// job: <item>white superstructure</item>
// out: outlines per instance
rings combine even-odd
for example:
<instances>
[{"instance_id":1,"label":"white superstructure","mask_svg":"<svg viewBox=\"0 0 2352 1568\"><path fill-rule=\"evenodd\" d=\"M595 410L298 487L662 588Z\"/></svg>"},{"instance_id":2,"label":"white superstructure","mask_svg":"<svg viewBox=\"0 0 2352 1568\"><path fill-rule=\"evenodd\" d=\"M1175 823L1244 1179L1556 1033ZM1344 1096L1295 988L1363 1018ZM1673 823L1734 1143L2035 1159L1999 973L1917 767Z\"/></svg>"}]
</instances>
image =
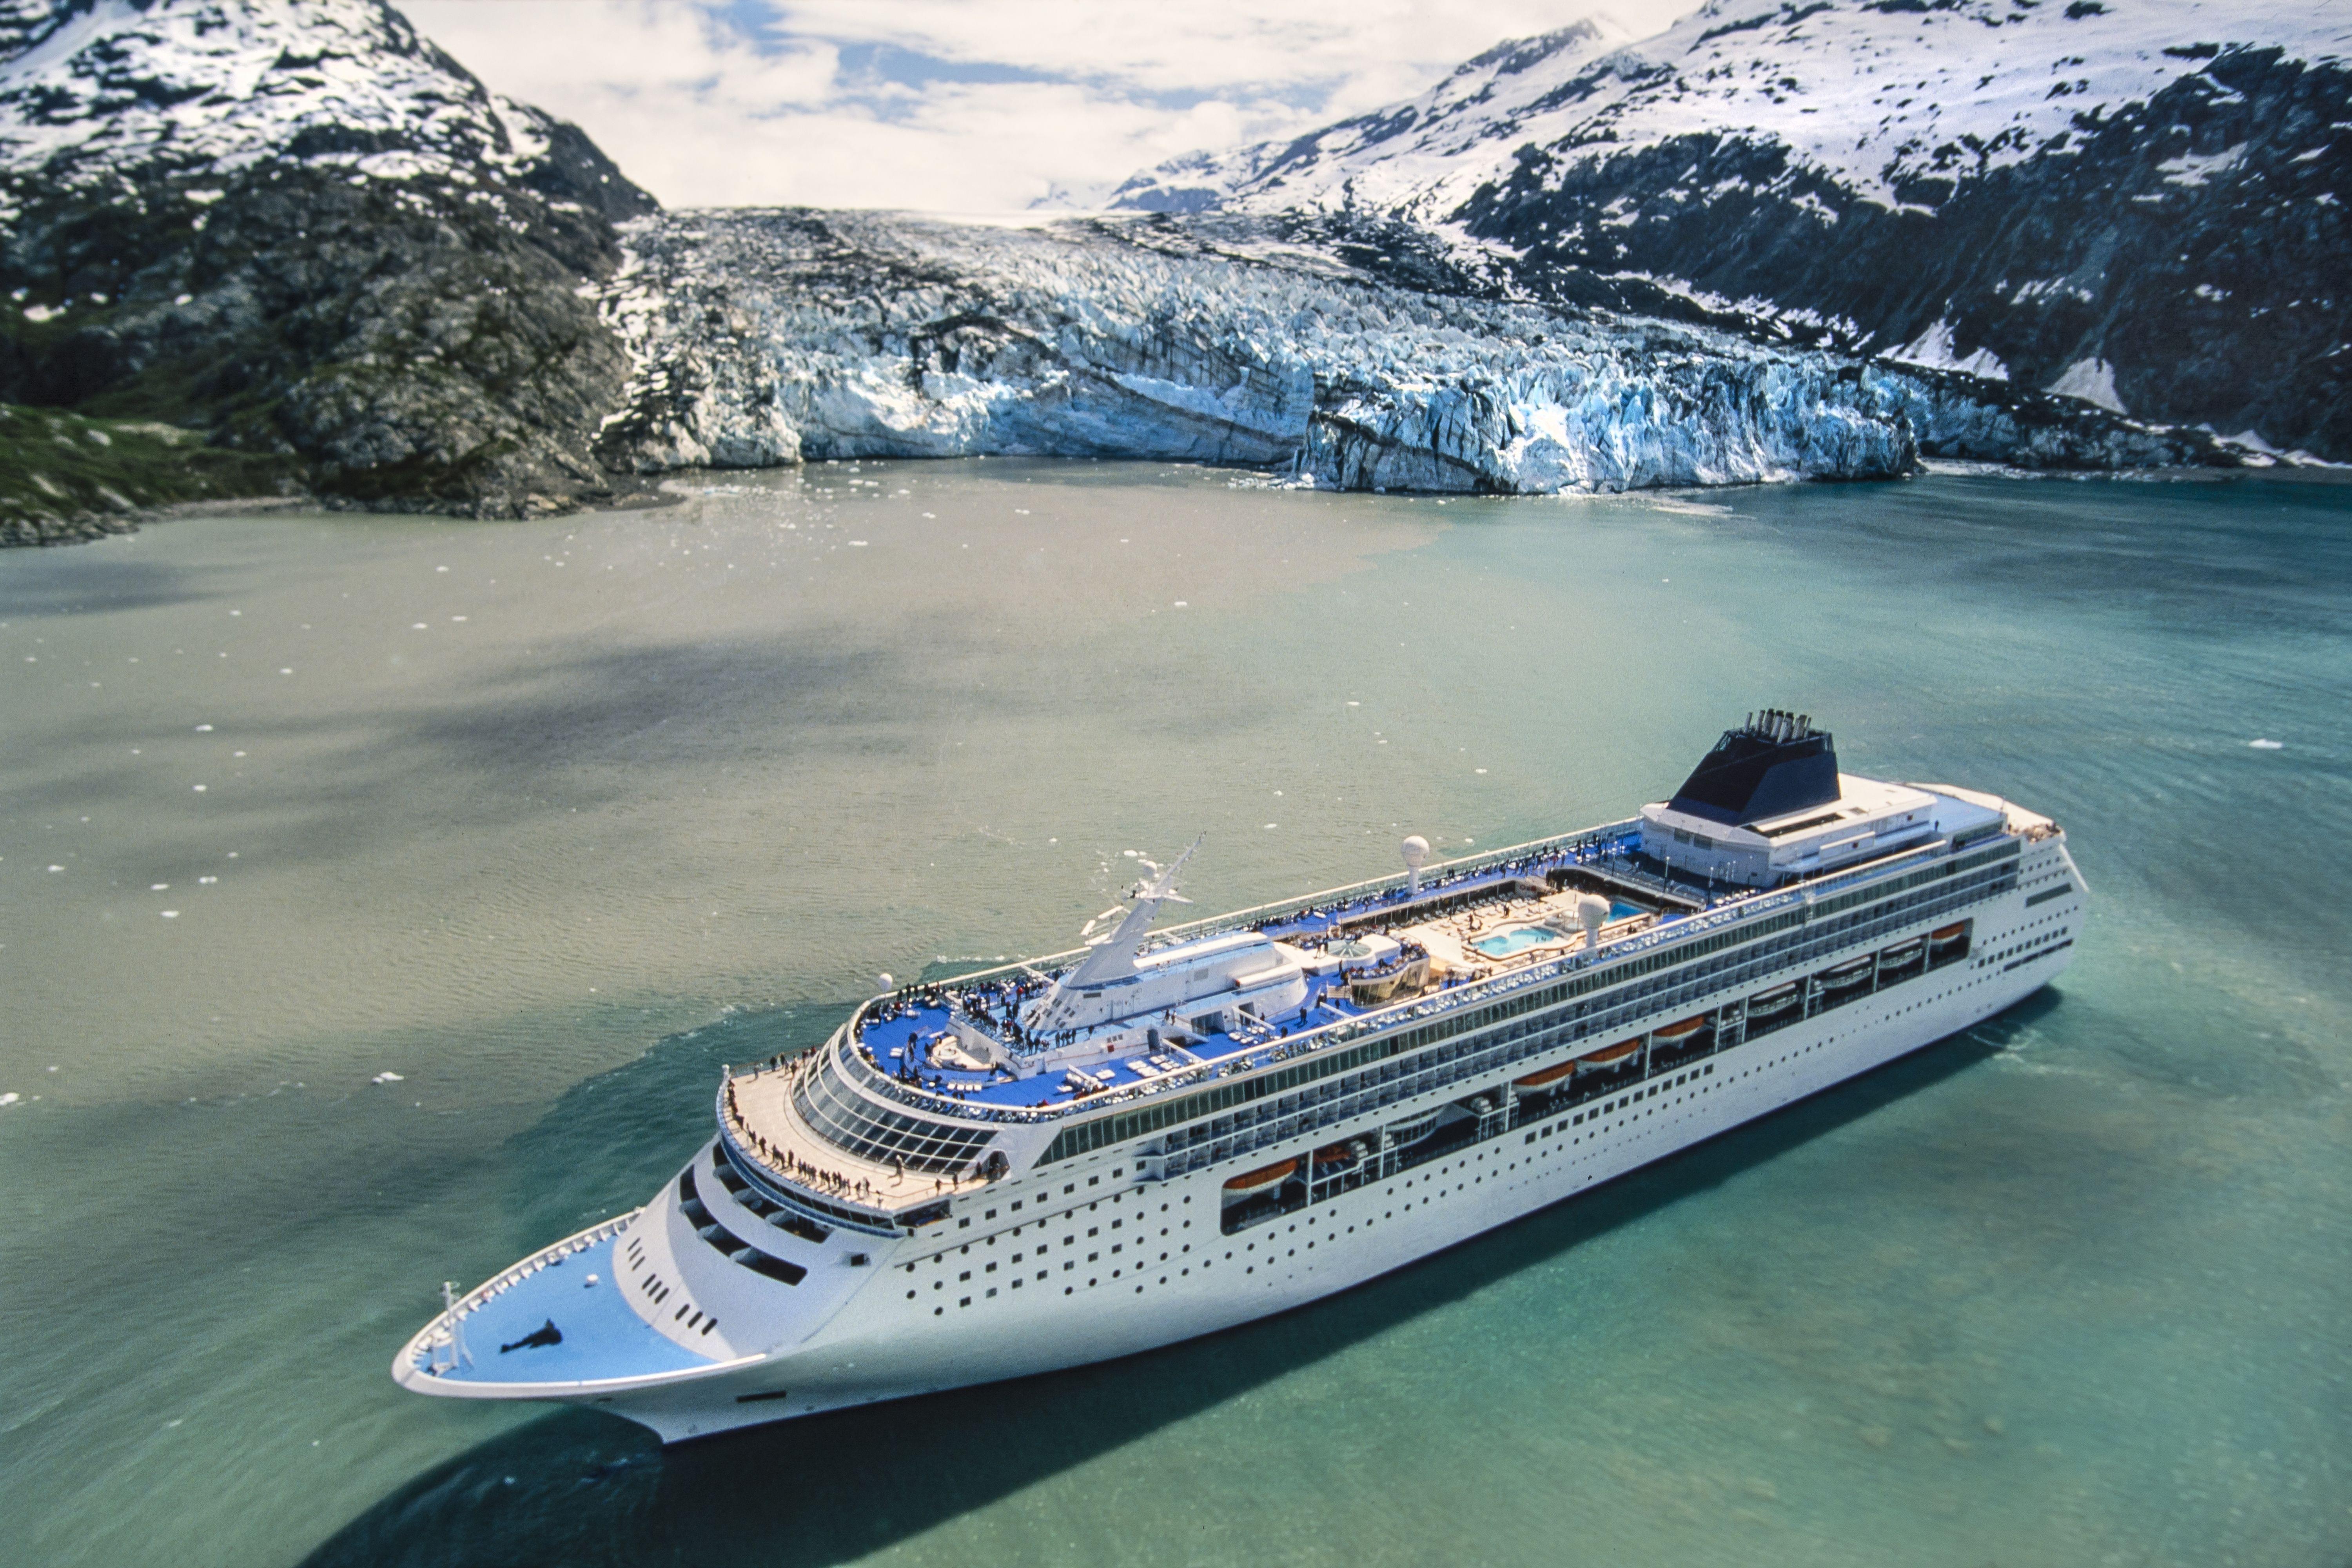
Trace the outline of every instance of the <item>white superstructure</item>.
<instances>
[{"instance_id":1,"label":"white superstructure","mask_svg":"<svg viewBox=\"0 0 2352 1568\"><path fill-rule=\"evenodd\" d=\"M565 1400L612 1408L675 1440L777 1418L1067 1366L1162 1345L1317 1299L1567 1196L1966 1027L2040 988L2069 962L2085 891L2054 824L1997 797L1942 784L1891 784L1837 773L1829 739L1792 715L1771 713L1727 733L1675 798L1630 821L1150 936L1181 862L1152 876L1113 934L1076 953L876 997L815 1051L728 1074L717 1095L718 1133L646 1206L555 1245L452 1302L394 1361L403 1386L447 1396Z\"/></svg>"}]
</instances>

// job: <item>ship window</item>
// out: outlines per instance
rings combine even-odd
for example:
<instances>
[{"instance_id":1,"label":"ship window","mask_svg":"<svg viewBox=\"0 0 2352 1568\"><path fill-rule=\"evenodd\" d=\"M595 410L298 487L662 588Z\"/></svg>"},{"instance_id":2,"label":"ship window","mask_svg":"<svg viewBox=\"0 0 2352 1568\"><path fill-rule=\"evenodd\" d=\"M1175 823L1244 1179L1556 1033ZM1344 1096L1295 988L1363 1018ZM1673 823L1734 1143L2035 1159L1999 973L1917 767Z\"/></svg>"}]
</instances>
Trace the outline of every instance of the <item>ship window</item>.
<instances>
[{"instance_id":1,"label":"ship window","mask_svg":"<svg viewBox=\"0 0 2352 1568\"><path fill-rule=\"evenodd\" d=\"M991 1209L985 1212L983 1218L990 1220L996 1219L998 1211Z\"/></svg>"}]
</instances>

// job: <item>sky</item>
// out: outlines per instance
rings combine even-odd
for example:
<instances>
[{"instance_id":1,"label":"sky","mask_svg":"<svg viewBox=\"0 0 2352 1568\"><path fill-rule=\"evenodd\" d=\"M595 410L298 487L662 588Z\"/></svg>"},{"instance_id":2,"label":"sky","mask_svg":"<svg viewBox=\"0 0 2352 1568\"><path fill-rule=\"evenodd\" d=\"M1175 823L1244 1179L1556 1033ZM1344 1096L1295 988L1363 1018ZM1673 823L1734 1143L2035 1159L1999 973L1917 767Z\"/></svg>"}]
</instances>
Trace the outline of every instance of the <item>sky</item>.
<instances>
[{"instance_id":1,"label":"sky","mask_svg":"<svg viewBox=\"0 0 2352 1568\"><path fill-rule=\"evenodd\" d=\"M1289 135L1417 93L1497 40L1545 32L1597 13L1583 0L394 0L416 26L496 90L577 122L640 184L670 207L783 204L967 212L1015 211L1059 193L1081 205L1131 174L1180 153ZM1606 12L1643 35L1662 28L1696 0L1606 0Z\"/></svg>"}]
</instances>

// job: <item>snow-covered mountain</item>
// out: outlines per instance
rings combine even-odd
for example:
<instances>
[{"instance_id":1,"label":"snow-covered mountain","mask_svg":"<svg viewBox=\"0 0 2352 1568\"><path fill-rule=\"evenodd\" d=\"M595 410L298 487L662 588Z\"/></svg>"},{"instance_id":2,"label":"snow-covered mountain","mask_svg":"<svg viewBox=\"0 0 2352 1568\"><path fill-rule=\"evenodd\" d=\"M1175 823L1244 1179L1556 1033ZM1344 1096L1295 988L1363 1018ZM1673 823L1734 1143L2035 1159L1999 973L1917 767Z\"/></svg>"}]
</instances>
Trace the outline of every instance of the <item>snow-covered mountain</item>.
<instances>
[{"instance_id":1,"label":"snow-covered mountain","mask_svg":"<svg viewBox=\"0 0 2352 1568\"><path fill-rule=\"evenodd\" d=\"M317 492L355 503L516 515L596 501L681 466L759 466L825 457L1074 454L1244 462L1328 485L1505 492L1900 476L1925 456L2086 468L2242 461L2225 444L1994 378L1856 356L1865 311L1706 305L1707 269L1682 259L1550 264L1548 245L1580 196L1581 153L1521 151L1504 126L1553 126L1573 96L1636 107L1644 67L1615 25L1597 21L1486 54L1418 104L1295 144L1200 164L1188 189L1242 210L975 224L857 212L659 212L574 128L492 94L381 0L0 0L0 399L181 423L251 454L276 455ZM1795 170L1789 150L1714 136L1709 157L1781 160L1782 174L1695 184L1688 148L1626 134L1606 145L1654 164L1655 201L1576 230L1646 245L1681 212L1724 213L1738 188L1766 220L1846 237L1921 204ZM1996 373L1966 315L1951 315L1913 353ZM1792 38L1827 6L1733 32ZM2242 165L2212 158L2178 167L2215 188ZM2188 73L2200 81L2236 58L2226 50ZM1202 205L1160 181L1162 205Z\"/></svg>"},{"instance_id":2,"label":"snow-covered mountain","mask_svg":"<svg viewBox=\"0 0 2352 1568\"><path fill-rule=\"evenodd\" d=\"M1403 223L1423 227L1501 288L1532 298L1706 314L1765 331L2019 381L2159 418L2196 421L2352 458L2352 396L2343 372L2351 335L2352 7L2325 0L1714 0L1663 34L1626 44L1604 19L1488 51L1421 98L1287 142L1179 160L1127 182L1112 205L1144 210L1316 213L1337 224Z\"/></svg>"},{"instance_id":3,"label":"snow-covered mountain","mask_svg":"<svg viewBox=\"0 0 2352 1568\"><path fill-rule=\"evenodd\" d=\"M37 174L51 186L85 189L167 174L226 177L277 158L383 179L430 174L462 182L488 170L524 185L583 140L574 127L495 94L378 0L0 0L0 169ZM618 212L644 210L621 182ZM592 184L613 190L609 168Z\"/></svg>"},{"instance_id":4,"label":"snow-covered mountain","mask_svg":"<svg viewBox=\"0 0 2352 1568\"><path fill-rule=\"evenodd\" d=\"M597 421L616 398L627 361L582 291L620 260L614 221L654 208L575 127L492 94L381 0L0 0L0 399L197 425L225 444L287 456L324 493L374 504L423 505L505 514L565 505L611 492L589 449Z\"/></svg>"}]
</instances>

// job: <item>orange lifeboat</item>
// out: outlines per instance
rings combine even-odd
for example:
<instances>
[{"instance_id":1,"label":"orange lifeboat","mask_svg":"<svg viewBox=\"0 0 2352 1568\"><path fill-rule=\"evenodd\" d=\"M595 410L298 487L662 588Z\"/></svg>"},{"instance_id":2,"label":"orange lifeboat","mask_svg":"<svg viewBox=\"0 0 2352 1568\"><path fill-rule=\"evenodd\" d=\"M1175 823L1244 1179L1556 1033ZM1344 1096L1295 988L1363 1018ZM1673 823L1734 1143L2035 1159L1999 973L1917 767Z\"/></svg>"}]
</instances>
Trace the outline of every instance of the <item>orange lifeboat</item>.
<instances>
[{"instance_id":1,"label":"orange lifeboat","mask_svg":"<svg viewBox=\"0 0 2352 1568\"><path fill-rule=\"evenodd\" d=\"M1573 1065L1580 1070L1600 1070L1622 1065L1640 1050L1642 1042L1635 1038L1577 1058Z\"/></svg>"},{"instance_id":2,"label":"orange lifeboat","mask_svg":"<svg viewBox=\"0 0 2352 1568\"><path fill-rule=\"evenodd\" d=\"M1967 924L1963 921L1938 928L1929 933L1929 942L1938 946L1948 945L1966 934Z\"/></svg>"},{"instance_id":3,"label":"orange lifeboat","mask_svg":"<svg viewBox=\"0 0 2352 1568\"><path fill-rule=\"evenodd\" d=\"M1577 1063L1572 1059L1513 1080L1516 1087L1523 1090L1539 1090L1549 1087L1569 1077L1575 1069Z\"/></svg>"},{"instance_id":4,"label":"orange lifeboat","mask_svg":"<svg viewBox=\"0 0 2352 1568\"><path fill-rule=\"evenodd\" d=\"M1654 1030L1654 1039L1661 1044L1677 1044L1691 1038L1707 1026L1708 1018L1703 1016L1686 1019Z\"/></svg>"},{"instance_id":5,"label":"orange lifeboat","mask_svg":"<svg viewBox=\"0 0 2352 1568\"><path fill-rule=\"evenodd\" d=\"M1223 1184L1224 1194L1230 1198L1242 1198L1253 1195L1276 1186L1294 1174L1298 1169L1299 1162L1295 1158L1230 1178Z\"/></svg>"},{"instance_id":6,"label":"orange lifeboat","mask_svg":"<svg viewBox=\"0 0 2352 1568\"><path fill-rule=\"evenodd\" d=\"M1318 1149L1311 1154L1314 1165L1328 1167L1350 1167L1361 1161L1370 1151L1360 1140L1341 1143L1336 1143Z\"/></svg>"}]
</instances>

